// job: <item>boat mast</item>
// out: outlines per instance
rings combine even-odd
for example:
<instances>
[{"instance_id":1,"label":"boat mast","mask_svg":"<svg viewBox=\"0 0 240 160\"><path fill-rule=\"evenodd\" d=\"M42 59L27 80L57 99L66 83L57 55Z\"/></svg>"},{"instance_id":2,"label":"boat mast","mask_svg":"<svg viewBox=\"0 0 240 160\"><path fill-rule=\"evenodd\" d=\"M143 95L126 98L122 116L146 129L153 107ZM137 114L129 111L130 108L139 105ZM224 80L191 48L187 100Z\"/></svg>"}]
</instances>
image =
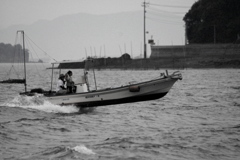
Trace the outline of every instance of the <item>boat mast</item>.
<instances>
[{"instance_id":1,"label":"boat mast","mask_svg":"<svg viewBox=\"0 0 240 160\"><path fill-rule=\"evenodd\" d=\"M52 69L51 82L51 93L52 91L53 79L53 73L54 67L54 63L52 63Z\"/></svg>"},{"instance_id":2,"label":"boat mast","mask_svg":"<svg viewBox=\"0 0 240 160\"><path fill-rule=\"evenodd\" d=\"M27 88L26 79L26 60L25 56L26 58L25 51L25 44L24 35L24 31L23 30L19 30L19 31L16 32L18 33L19 32L22 33L23 39L23 49L24 63L24 80L25 92L27 92Z\"/></svg>"}]
</instances>

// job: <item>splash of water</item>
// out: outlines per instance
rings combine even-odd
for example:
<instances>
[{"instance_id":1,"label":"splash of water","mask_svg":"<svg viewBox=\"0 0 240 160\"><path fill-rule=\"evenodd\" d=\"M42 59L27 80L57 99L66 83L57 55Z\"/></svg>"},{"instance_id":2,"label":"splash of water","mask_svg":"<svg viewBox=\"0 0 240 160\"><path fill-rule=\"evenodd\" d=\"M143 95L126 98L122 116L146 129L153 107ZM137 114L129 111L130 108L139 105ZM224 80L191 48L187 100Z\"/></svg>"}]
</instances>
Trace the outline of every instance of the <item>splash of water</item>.
<instances>
[{"instance_id":1,"label":"splash of water","mask_svg":"<svg viewBox=\"0 0 240 160\"><path fill-rule=\"evenodd\" d=\"M84 154L90 155L97 154L90 149L83 145L80 145L72 148L69 148L70 150L78 152Z\"/></svg>"},{"instance_id":2,"label":"splash of water","mask_svg":"<svg viewBox=\"0 0 240 160\"><path fill-rule=\"evenodd\" d=\"M13 107L18 107L26 109L31 109L40 110L45 112L54 113L75 113L79 111L79 107L78 109L77 107L72 105L66 106L55 105L46 100L43 95L39 94L36 94L36 95L29 97L31 96L27 96L19 95L17 96L13 99L5 103L4 102L4 106Z\"/></svg>"}]
</instances>

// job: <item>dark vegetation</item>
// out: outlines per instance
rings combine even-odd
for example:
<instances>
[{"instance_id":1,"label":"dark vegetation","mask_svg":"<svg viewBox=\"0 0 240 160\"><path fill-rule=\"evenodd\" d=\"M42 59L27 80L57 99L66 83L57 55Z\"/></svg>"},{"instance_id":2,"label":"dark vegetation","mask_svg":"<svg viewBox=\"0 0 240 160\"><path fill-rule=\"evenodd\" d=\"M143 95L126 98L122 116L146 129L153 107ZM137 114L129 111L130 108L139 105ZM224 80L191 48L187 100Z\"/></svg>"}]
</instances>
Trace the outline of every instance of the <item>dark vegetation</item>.
<instances>
[{"instance_id":1,"label":"dark vegetation","mask_svg":"<svg viewBox=\"0 0 240 160\"><path fill-rule=\"evenodd\" d=\"M200 0L196 1L183 19L186 25L186 31L189 44L198 43L234 43L238 40L239 42L240 36L240 0Z\"/></svg>"},{"instance_id":2,"label":"dark vegetation","mask_svg":"<svg viewBox=\"0 0 240 160\"><path fill-rule=\"evenodd\" d=\"M0 63L3 63L22 62L24 61L24 57L23 50L22 46L18 44L19 45L14 45L14 46L10 44L8 44L0 43ZM25 56L26 62L28 62L29 58L29 54L28 50L25 50L26 58Z\"/></svg>"}]
</instances>

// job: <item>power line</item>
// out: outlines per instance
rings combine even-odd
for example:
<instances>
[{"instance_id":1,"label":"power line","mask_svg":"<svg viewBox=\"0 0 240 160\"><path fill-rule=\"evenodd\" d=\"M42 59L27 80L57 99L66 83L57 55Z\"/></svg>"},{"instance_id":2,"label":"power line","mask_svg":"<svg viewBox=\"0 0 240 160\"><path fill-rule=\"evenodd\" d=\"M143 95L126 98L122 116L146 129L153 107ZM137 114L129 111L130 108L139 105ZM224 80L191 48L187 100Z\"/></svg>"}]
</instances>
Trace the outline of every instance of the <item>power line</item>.
<instances>
[{"instance_id":1,"label":"power line","mask_svg":"<svg viewBox=\"0 0 240 160\"><path fill-rule=\"evenodd\" d=\"M167 14L170 14L174 16L178 16L178 17L180 16L175 14L186 14L186 12L171 12L163 10L158 9L153 7L149 7L146 9L149 9L153 11Z\"/></svg>"},{"instance_id":2,"label":"power line","mask_svg":"<svg viewBox=\"0 0 240 160\"><path fill-rule=\"evenodd\" d=\"M191 8L188 6L181 6L167 5L163 5L151 3L148 4L151 5L163 7L174 8Z\"/></svg>"},{"instance_id":3,"label":"power line","mask_svg":"<svg viewBox=\"0 0 240 160\"><path fill-rule=\"evenodd\" d=\"M178 22L174 21L176 22L172 21L162 20L157 18L147 17L146 16L147 19L160 23L165 24L178 25L183 25L183 23Z\"/></svg>"},{"instance_id":4,"label":"power line","mask_svg":"<svg viewBox=\"0 0 240 160\"><path fill-rule=\"evenodd\" d=\"M162 16L174 19L180 19L183 17L172 15L171 15L167 14L169 15L158 13L159 12L149 11L146 13L157 16Z\"/></svg>"},{"instance_id":5,"label":"power line","mask_svg":"<svg viewBox=\"0 0 240 160\"><path fill-rule=\"evenodd\" d=\"M148 13L148 15L157 17L157 19L163 21L168 22L179 23L181 22L178 22L183 20L178 17L169 15L165 16L167 15L163 15L163 17L161 14L154 12L151 11L146 13ZM148 18L152 18L150 17L148 16Z\"/></svg>"}]
</instances>

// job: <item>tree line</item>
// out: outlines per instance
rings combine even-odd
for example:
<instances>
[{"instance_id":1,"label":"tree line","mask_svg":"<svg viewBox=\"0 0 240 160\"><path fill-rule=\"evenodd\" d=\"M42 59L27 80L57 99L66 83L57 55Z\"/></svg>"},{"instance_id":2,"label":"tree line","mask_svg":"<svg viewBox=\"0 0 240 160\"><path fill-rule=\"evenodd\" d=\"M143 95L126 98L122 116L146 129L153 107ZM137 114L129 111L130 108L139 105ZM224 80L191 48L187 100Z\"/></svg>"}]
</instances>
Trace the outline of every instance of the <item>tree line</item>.
<instances>
[{"instance_id":1,"label":"tree line","mask_svg":"<svg viewBox=\"0 0 240 160\"><path fill-rule=\"evenodd\" d=\"M0 63L14 63L12 62L18 63L22 63L24 61L24 57L23 50L22 46L19 44L12 46L14 45L8 44L0 43ZM27 63L29 60L29 52L26 48L25 51L25 56L26 54L25 59Z\"/></svg>"},{"instance_id":2,"label":"tree line","mask_svg":"<svg viewBox=\"0 0 240 160\"><path fill-rule=\"evenodd\" d=\"M233 43L240 40L240 0L199 0L193 4L191 8L186 14L183 19L185 21L186 29L186 34L189 44L200 43Z\"/></svg>"}]
</instances>

